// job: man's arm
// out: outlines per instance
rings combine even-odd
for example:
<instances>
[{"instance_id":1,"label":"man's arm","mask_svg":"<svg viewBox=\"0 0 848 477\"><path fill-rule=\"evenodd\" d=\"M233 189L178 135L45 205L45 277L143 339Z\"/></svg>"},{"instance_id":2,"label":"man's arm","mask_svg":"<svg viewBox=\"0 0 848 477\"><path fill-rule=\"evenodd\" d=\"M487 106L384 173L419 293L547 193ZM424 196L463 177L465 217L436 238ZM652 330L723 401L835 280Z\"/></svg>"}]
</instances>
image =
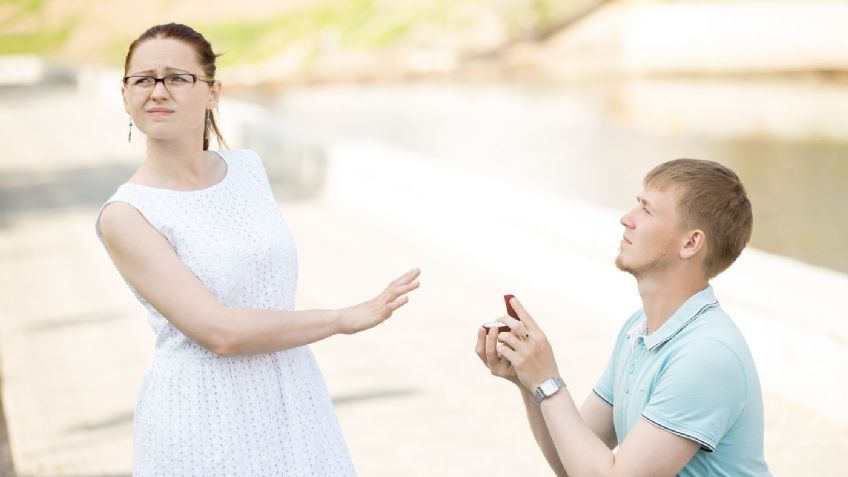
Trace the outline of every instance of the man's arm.
<instances>
[{"instance_id":1,"label":"man's arm","mask_svg":"<svg viewBox=\"0 0 848 477\"><path fill-rule=\"evenodd\" d=\"M615 454L590 428L577 410L567 389L562 389L557 394L541 403L540 410L560 460L570 477L585 477L640 476L651 477L674 476L688 463L700 447L696 442L661 429L642 418L631 430Z\"/></svg>"},{"instance_id":2,"label":"man's arm","mask_svg":"<svg viewBox=\"0 0 848 477\"><path fill-rule=\"evenodd\" d=\"M497 339L497 333L496 329L491 329L488 334L481 328L478 332L476 352L480 358L493 375L503 378L517 385L520 390L529 425L536 441L548 463L558 476L567 476L539 407L533 399L532 395L519 380L512 365L498 356L496 351ZM612 415L612 407L592 393L587 398L580 412L582 418L596 436L604 442L612 450L617 444Z\"/></svg>"},{"instance_id":3,"label":"man's arm","mask_svg":"<svg viewBox=\"0 0 848 477\"><path fill-rule=\"evenodd\" d=\"M564 388L540 404L540 412L560 461L570 477L647 476L675 476L693 456L700 446L696 442L660 428L643 419L638 422L620 445L616 455L607 444L584 419L578 411L568 389ZM552 349L543 332L516 298L510 302L522 320L505 317L501 320L510 327L510 332L499 332L496 355L510 363L521 383L530 392L547 378L559 375Z\"/></svg>"},{"instance_id":4,"label":"man's arm","mask_svg":"<svg viewBox=\"0 0 848 477\"><path fill-rule=\"evenodd\" d=\"M526 412L528 421L536 441L548 463L558 476L568 476L563 465L539 405L534 400L532 394L523 387L519 385ZM612 408L593 393L589 394L580 410L581 419L600 440L611 450L617 445L612 416Z\"/></svg>"},{"instance_id":5,"label":"man's arm","mask_svg":"<svg viewBox=\"0 0 848 477\"><path fill-rule=\"evenodd\" d=\"M552 440L539 407L534 401L532 396L523 386L519 385L519 387L526 413L528 422L536 442L543 454L550 467L558 477L567 477L567 474L558 455L557 450Z\"/></svg>"}]
</instances>

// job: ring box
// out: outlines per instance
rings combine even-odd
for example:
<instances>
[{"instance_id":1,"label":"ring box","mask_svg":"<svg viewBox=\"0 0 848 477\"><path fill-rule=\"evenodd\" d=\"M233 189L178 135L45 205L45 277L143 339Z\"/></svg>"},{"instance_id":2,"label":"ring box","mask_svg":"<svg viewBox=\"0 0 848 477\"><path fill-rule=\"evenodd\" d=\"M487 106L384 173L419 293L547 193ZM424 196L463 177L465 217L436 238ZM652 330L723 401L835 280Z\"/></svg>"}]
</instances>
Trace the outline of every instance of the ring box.
<instances>
[{"instance_id":1,"label":"ring box","mask_svg":"<svg viewBox=\"0 0 848 477\"><path fill-rule=\"evenodd\" d=\"M503 332L510 331L510 327L507 325L499 321L494 321L485 323L481 326L488 332L492 328L497 328L499 332ZM511 293L504 296L507 313L510 317L515 319L520 320L517 314L511 305L510 300L515 297Z\"/></svg>"}]
</instances>

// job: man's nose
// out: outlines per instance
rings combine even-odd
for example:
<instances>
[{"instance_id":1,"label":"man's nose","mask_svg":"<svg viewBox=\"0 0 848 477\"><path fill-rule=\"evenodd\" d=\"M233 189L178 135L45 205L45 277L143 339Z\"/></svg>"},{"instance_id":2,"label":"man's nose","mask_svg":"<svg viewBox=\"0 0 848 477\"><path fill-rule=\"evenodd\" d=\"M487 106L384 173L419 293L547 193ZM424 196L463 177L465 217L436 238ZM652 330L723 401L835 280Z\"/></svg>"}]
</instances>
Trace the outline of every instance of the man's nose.
<instances>
[{"instance_id":1,"label":"man's nose","mask_svg":"<svg viewBox=\"0 0 848 477\"><path fill-rule=\"evenodd\" d=\"M632 212L632 210L624 214L620 219L620 224L625 227L631 229L634 227L634 223L632 219L633 210Z\"/></svg>"}]
</instances>

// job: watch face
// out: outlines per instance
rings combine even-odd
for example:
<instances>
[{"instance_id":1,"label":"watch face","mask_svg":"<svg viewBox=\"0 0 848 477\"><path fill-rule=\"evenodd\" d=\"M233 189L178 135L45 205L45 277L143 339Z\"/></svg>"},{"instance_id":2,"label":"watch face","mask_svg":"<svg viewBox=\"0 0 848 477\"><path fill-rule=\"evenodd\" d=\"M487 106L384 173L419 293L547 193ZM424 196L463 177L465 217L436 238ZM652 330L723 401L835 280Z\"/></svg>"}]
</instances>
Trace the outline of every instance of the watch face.
<instances>
[{"instance_id":1,"label":"watch face","mask_svg":"<svg viewBox=\"0 0 848 477\"><path fill-rule=\"evenodd\" d=\"M554 394L558 389L556 384L553 380L549 379L541 383L540 387L542 391L546 396L550 396Z\"/></svg>"}]
</instances>

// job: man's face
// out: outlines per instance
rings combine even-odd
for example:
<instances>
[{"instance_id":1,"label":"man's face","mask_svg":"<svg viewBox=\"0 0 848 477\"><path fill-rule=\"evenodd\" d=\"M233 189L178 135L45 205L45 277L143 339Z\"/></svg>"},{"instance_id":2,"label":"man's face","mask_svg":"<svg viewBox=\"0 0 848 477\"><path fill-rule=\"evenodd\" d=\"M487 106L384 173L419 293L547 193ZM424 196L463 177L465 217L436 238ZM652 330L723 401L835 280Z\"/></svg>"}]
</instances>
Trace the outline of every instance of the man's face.
<instances>
[{"instance_id":1,"label":"man's face","mask_svg":"<svg viewBox=\"0 0 848 477\"><path fill-rule=\"evenodd\" d=\"M622 217L620 221L625 228L620 245L620 251L615 263L619 269L638 277L650 272L666 270L679 256L679 252L685 232L682 228L677 210L677 205L680 189L674 185L663 190L648 188L637 196L637 206Z\"/></svg>"}]
</instances>

